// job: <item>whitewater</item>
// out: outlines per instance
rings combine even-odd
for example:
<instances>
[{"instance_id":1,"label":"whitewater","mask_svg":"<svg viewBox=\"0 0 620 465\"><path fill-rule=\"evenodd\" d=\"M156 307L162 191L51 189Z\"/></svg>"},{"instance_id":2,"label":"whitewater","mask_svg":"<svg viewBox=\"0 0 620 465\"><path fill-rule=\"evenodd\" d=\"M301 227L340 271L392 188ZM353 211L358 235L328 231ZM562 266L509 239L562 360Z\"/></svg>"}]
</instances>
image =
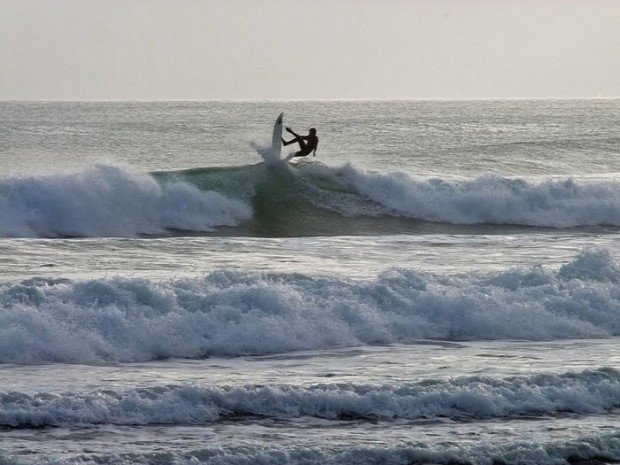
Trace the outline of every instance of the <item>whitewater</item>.
<instances>
[{"instance_id":1,"label":"whitewater","mask_svg":"<svg viewBox=\"0 0 620 465\"><path fill-rule=\"evenodd\" d=\"M619 100L548 101L164 102L0 102L0 465L83 464L599 464L620 463L620 108ZM284 110L286 124L301 132L316 126L320 140L317 155L285 163L263 158L275 117Z\"/></svg>"}]
</instances>

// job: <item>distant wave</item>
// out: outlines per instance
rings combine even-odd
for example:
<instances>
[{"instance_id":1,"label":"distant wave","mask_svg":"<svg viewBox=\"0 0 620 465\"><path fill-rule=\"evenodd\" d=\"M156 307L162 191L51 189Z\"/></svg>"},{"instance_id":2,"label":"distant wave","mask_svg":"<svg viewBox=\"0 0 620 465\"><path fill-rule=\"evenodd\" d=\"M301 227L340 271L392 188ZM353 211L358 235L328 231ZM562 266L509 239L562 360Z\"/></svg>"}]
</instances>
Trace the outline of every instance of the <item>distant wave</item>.
<instances>
[{"instance_id":1,"label":"distant wave","mask_svg":"<svg viewBox=\"0 0 620 465\"><path fill-rule=\"evenodd\" d=\"M239 235L304 235L373 233L373 226L378 231L415 232L415 225L425 221L447 225L506 225L567 228L581 226L620 226L620 184L611 180L552 179L536 181L489 175L467 180L431 179L414 178L404 173L377 173L360 170L351 165L333 168L320 163L301 163L295 169L282 161L237 167L220 167L142 174L111 166L98 166L75 174L0 178L0 237L122 236L131 237L142 234L170 234L173 230L211 232L219 226L237 226ZM361 228L360 217L373 218L374 223L365 220Z\"/></svg>"},{"instance_id":2,"label":"distant wave","mask_svg":"<svg viewBox=\"0 0 620 465\"><path fill-rule=\"evenodd\" d=\"M358 281L326 276L315 277L298 274L269 274L235 271L217 271L200 278L156 282L148 279L104 278L87 281L35 278L17 283L0 285L0 362L25 364L42 362L93 363L144 361L164 357L200 358L209 355L271 354L299 350L414 341L420 339L465 340L603 338L620 334L620 270L607 251L585 251L555 272L541 267L509 269L498 273L457 275L436 275L408 269L391 269L372 280Z\"/></svg>"},{"instance_id":3,"label":"distant wave","mask_svg":"<svg viewBox=\"0 0 620 465\"><path fill-rule=\"evenodd\" d=\"M285 386L203 387L193 385L161 386L118 392L111 390L88 393L36 394L32 395L16 392L0 392L0 426L23 427L59 426L77 424L147 425L154 424L199 424L229 417L252 416L283 418L307 416L334 420L351 419L375 420L414 419L440 417L456 420L523 416L546 416L560 413L599 414L620 406L620 372L612 369L601 369L578 373L554 374L542 374L496 379L478 376L457 378L445 381L431 380L397 386L354 385L350 384L321 385L308 387Z\"/></svg>"},{"instance_id":4,"label":"distant wave","mask_svg":"<svg viewBox=\"0 0 620 465\"><path fill-rule=\"evenodd\" d=\"M179 229L197 231L210 231L216 226L235 225L251 217L251 209L241 201L232 199L213 191L201 191L194 186L183 182L159 184L149 175L136 173L110 166L99 166L75 174L7 178L0 180L0 236L13 237L106 236L135 236L141 234L161 234L170 229Z\"/></svg>"}]
</instances>

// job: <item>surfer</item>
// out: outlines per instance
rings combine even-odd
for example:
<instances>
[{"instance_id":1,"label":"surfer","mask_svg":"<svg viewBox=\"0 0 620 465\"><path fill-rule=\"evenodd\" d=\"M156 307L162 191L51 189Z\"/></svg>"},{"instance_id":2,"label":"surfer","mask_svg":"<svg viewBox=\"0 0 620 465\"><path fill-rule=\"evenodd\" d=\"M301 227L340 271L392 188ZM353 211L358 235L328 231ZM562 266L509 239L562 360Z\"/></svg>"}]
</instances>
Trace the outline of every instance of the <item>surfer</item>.
<instances>
[{"instance_id":1,"label":"surfer","mask_svg":"<svg viewBox=\"0 0 620 465\"><path fill-rule=\"evenodd\" d=\"M282 138L282 142L284 146L297 142L300 146L300 150L293 155L293 157L303 157L308 155L313 152L313 156L316 156L317 147L319 140L316 134L316 128L309 128L309 135L305 136L301 136L294 132L290 127L286 127L286 131L290 133L296 137L288 142Z\"/></svg>"}]
</instances>

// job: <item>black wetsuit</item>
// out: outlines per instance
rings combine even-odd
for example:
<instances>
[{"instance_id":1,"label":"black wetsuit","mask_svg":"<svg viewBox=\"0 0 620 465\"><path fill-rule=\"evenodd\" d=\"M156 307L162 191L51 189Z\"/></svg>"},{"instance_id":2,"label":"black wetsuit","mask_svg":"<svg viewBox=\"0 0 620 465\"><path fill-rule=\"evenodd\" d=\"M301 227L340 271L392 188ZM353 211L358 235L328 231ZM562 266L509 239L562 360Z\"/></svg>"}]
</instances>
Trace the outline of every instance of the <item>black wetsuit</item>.
<instances>
[{"instance_id":1,"label":"black wetsuit","mask_svg":"<svg viewBox=\"0 0 620 465\"><path fill-rule=\"evenodd\" d=\"M319 139L315 134L310 134L307 136L300 136L294 133L293 133L296 137L290 141L286 142L283 138L282 141L284 146L297 142L300 146L300 150L294 154L294 157L303 157L308 155L314 151L316 151Z\"/></svg>"}]
</instances>

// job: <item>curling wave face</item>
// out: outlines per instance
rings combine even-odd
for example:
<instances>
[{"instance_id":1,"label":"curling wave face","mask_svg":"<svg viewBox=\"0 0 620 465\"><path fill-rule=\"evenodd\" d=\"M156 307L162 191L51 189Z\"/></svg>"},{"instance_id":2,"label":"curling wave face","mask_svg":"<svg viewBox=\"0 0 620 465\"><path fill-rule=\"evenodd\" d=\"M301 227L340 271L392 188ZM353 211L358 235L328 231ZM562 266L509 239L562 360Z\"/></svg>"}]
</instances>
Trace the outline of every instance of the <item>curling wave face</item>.
<instances>
[{"instance_id":1,"label":"curling wave face","mask_svg":"<svg viewBox=\"0 0 620 465\"><path fill-rule=\"evenodd\" d=\"M404 173L381 173L362 171L349 164L335 168L319 163L302 163L295 168L281 162L243 166L138 174L116 167L100 166L75 174L0 179L0 237L115 236L130 237L142 234L169 234L179 230L218 234L214 229L223 226L234 226L234 233L241 235L272 236L321 235L397 232L415 233L422 230L420 224L442 224L449 233L451 225L501 225L562 228L585 226L605 226L620 227L620 183L608 180L551 179L536 181L489 175L467 180L414 178Z\"/></svg>"},{"instance_id":2,"label":"curling wave face","mask_svg":"<svg viewBox=\"0 0 620 465\"><path fill-rule=\"evenodd\" d=\"M356 281L333 277L314 277L297 274L268 274L234 271L217 271L203 277L158 282L146 279L107 278L85 281L34 278L15 284L0 285L0 362L25 364L45 362L94 363L145 361L165 357L199 358L210 355L231 356L269 354L306 349L318 349L413 341L421 339L468 340L603 338L620 334L620 270L606 251L585 251L556 271L540 267L511 269L488 274L438 275L406 269L391 269L372 280Z\"/></svg>"}]
</instances>

